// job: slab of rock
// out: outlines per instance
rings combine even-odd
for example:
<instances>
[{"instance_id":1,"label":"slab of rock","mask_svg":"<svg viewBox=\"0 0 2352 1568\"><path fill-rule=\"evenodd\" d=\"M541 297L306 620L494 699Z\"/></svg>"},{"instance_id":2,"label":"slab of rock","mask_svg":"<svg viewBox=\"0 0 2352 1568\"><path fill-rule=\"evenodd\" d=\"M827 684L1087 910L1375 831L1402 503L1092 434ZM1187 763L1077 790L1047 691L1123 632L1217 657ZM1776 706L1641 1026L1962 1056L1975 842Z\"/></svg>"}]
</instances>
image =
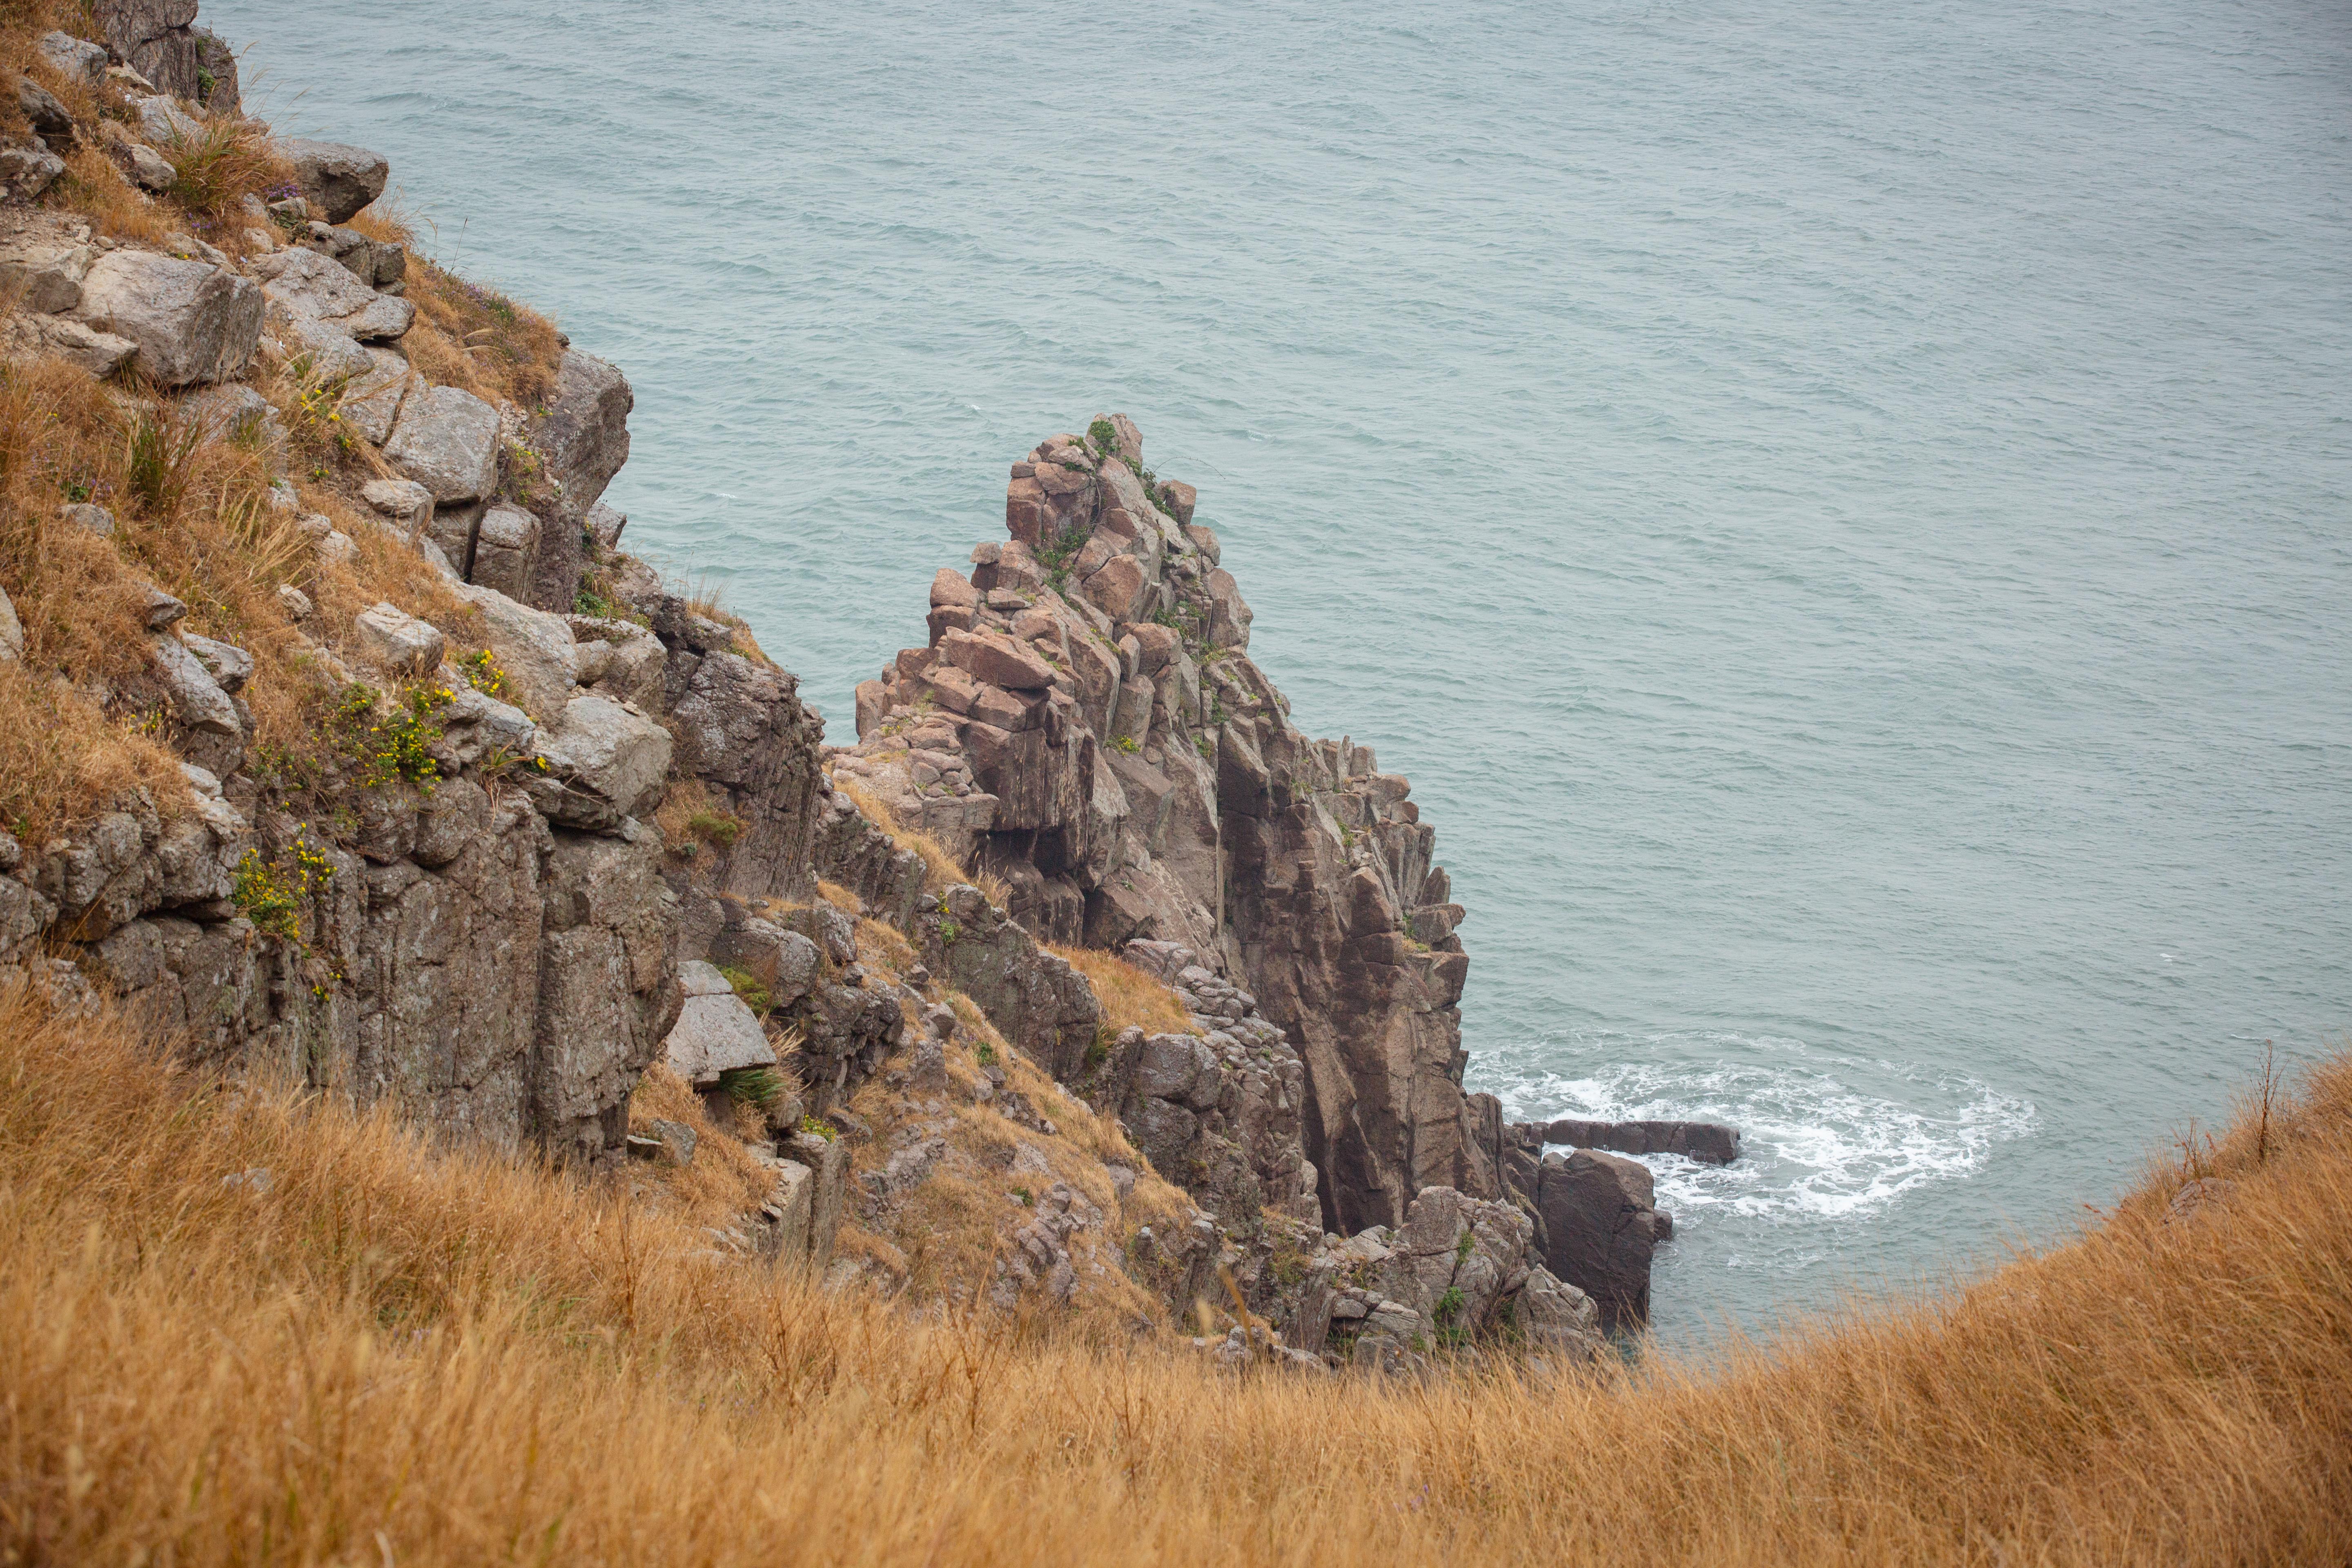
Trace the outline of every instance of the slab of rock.
<instances>
[{"instance_id":1,"label":"slab of rock","mask_svg":"<svg viewBox=\"0 0 2352 1568\"><path fill-rule=\"evenodd\" d=\"M559 726L539 731L538 753L548 764L544 774L524 776L523 783L533 802L553 823L594 831L616 830L624 820L643 815L658 804L665 786L674 742L665 727L608 698L593 694L574 698L565 706Z\"/></svg>"},{"instance_id":2,"label":"slab of rock","mask_svg":"<svg viewBox=\"0 0 2352 1568\"><path fill-rule=\"evenodd\" d=\"M25 313L0 321L0 340L10 356L55 355L102 380L131 361L138 346L128 339L96 330L70 317Z\"/></svg>"},{"instance_id":3,"label":"slab of rock","mask_svg":"<svg viewBox=\"0 0 2352 1568\"><path fill-rule=\"evenodd\" d=\"M251 280L204 261L180 260L149 252L122 249L98 258L83 279L80 316L89 325L134 342L140 368L159 384L171 386L230 379L248 366L260 342L264 306L262 292Z\"/></svg>"},{"instance_id":4,"label":"slab of rock","mask_svg":"<svg viewBox=\"0 0 2352 1568\"><path fill-rule=\"evenodd\" d=\"M35 47L48 64L65 77L94 84L104 79L108 58L106 49L101 46L80 39L60 31L54 30L38 37Z\"/></svg>"},{"instance_id":5,"label":"slab of rock","mask_svg":"<svg viewBox=\"0 0 2352 1568\"><path fill-rule=\"evenodd\" d=\"M609 552L617 549L628 521L625 515L601 501L590 509L584 526L600 549Z\"/></svg>"},{"instance_id":6,"label":"slab of rock","mask_svg":"<svg viewBox=\"0 0 2352 1568\"><path fill-rule=\"evenodd\" d=\"M384 601L354 617L352 652L357 662L393 677L422 678L437 669L443 658L446 639L437 628Z\"/></svg>"},{"instance_id":7,"label":"slab of rock","mask_svg":"<svg viewBox=\"0 0 2352 1568\"><path fill-rule=\"evenodd\" d=\"M16 78L16 96L19 109L37 134L55 151L70 150L78 141L78 132L73 117L59 100L28 77Z\"/></svg>"},{"instance_id":8,"label":"slab of rock","mask_svg":"<svg viewBox=\"0 0 2352 1568\"><path fill-rule=\"evenodd\" d=\"M481 399L459 389L436 386L413 389L404 399L384 455L410 478L425 486L438 504L466 501L489 495L498 479L499 423L497 410Z\"/></svg>"},{"instance_id":9,"label":"slab of rock","mask_svg":"<svg viewBox=\"0 0 2352 1568\"><path fill-rule=\"evenodd\" d=\"M25 639L21 622L4 589L0 591L0 661L15 661L22 659Z\"/></svg>"},{"instance_id":10,"label":"slab of rock","mask_svg":"<svg viewBox=\"0 0 2352 1568\"><path fill-rule=\"evenodd\" d=\"M1639 1330L1648 1321L1652 1255L1656 1242L1653 1177L1647 1169L1633 1160L1581 1148L1568 1156L1549 1155L1543 1160L1536 1202L1545 1225L1547 1267L1560 1279L1578 1288L1597 1302L1603 1326L1612 1331Z\"/></svg>"},{"instance_id":11,"label":"slab of rock","mask_svg":"<svg viewBox=\"0 0 2352 1568\"><path fill-rule=\"evenodd\" d=\"M1001 634L991 631L962 632L950 630L942 637L938 647L945 661L966 671L980 682L1015 690L1034 690L1051 687L1055 671L1051 666L1026 647Z\"/></svg>"},{"instance_id":12,"label":"slab of rock","mask_svg":"<svg viewBox=\"0 0 2352 1568\"><path fill-rule=\"evenodd\" d=\"M30 311L56 314L72 311L81 303L83 280L100 253L92 247L74 241L32 234L0 244L0 292L16 290L19 308Z\"/></svg>"},{"instance_id":13,"label":"slab of rock","mask_svg":"<svg viewBox=\"0 0 2352 1568\"><path fill-rule=\"evenodd\" d=\"M374 342L403 337L413 323L416 307L405 299L381 294L332 258L315 250L295 246L256 259L251 265L256 275L263 279L268 300L291 317L308 317L332 325L358 342Z\"/></svg>"},{"instance_id":14,"label":"slab of rock","mask_svg":"<svg viewBox=\"0 0 2352 1568\"><path fill-rule=\"evenodd\" d=\"M471 581L521 601L529 595L530 573L541 535L541 521L530 511L509 505L494 505L486 511L476 529L473 559L469 574Z\"/></svg>"},{"instance_id":15,"label":"slab of rock","mask_svg":"<svg viewBox=\"0 0 2352 1568\"><path fill-rule=\"evenodd\" d=\"M251 387L238 383L207 387L184 400L183 417L202 440L221 441L257 438L274 447L282 442L285 431L274 406Z\"/></svg>"},{"instance_id":16,"label":"slab of rock","mask_svg":"<svg viewBox=\"0 0 2352 1568\"><path fill-rule=\"evenodd\" d=\"M467 584L452 590L480 614L484 639L506 677L509 693L533 718L544 724L562 722L579 678L579 651L571 625L564 616L530 608L495 588Z\"/></svg>"},{"instance_id":17,"label":"slab of rock","mask_svg":"<svg viewBox=\"0 0 2352 1568\"><path fill-rule=\"evenodd\" d=\"M1737 1130L1722 1124L1666 1121L1610 1122L1560 1118L1541 1127L1541 1142L1634 1154L1675 1153L1703 1163L1726 1164L1738 1159L1741 1136Z\"/></svg>"},{"instance_id":18,"label":"slab of rock","mask_svg":"<svg viewBox=\"0 0 2352 1568\"><path fill-rule=\"evenodd\" d=\"M67 170L64 161L34 139L28 145L0 147L0 186L9 195L28 202L45 193Z\"/></svg>"},{"instance_id":19,"label":"slab of rock","mask_svg":"<svg viewBox=\"0 0 2352 1568\"><path fill-rule=\"evenodd\" d=\"M295 167L297 181L313 213L329 224L342 225L382 195L388 179L388 162L381 155L354 145L307 139L281 140L278 148Z\"/></svg>"},{"instance_id":20,"label":"slab of rock","mask_svg":"<svg viewBox=\"0 0 2352 1568\"><path fill-rule=\"evenodd\" d=\"M688 961L678 965L679 981L686 996L677 1020L662 1044L668 1065L689 1083L714 1084L724 1071L776 1066L779 1058L754 1015L714 966L701 961Z\"/></svg>"},{"instance_id":21,"label":"slab of rock","mask_svg":"<svg viewBox=\"0 0 2352 1568\"><path fill-rule=\"evenodd\" d=\"M204 121L185 110L172 97L165 93L133 98L142 132L149 142L159 147L171 147L196 142L204 134Z\"/></svg>"},{"instance_id":22,"label":"slab of rock","mask_svg":"<svg viewBox=\"0 0 2352 1568\"><path fill-rule=\"evenodd\" d=\"M238 736L243 729L235 703L190 648L171 632L151 634L152 664L179 721L189 728L222 736Z\"/></svg>"}]
</instances>

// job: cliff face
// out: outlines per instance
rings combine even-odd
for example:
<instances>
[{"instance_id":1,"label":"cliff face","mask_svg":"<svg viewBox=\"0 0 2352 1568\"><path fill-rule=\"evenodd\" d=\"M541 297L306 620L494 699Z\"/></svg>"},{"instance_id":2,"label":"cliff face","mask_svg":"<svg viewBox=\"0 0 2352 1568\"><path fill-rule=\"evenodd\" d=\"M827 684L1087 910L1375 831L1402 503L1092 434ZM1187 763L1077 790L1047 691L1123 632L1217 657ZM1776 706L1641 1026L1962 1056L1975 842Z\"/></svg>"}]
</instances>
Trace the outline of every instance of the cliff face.
<instances>
[{"instance_id":1,"label":"cliff face","mask_svg":"<svg viewBox=\"0 0 2352 1568\"><path fill-rule=\"evenodd\" d=\"M1543 1267L1541 1237L1566 1184L1497 1181L1506 1151L1493 1100L1460 1091L1461 919L1407 786L1359 746L1307 739L1248 652L1251 615L1188 488L1150 475L1123 416L1048 440L1013 467L1004 541L933 579L929 638L857 691L859 744L827 755L822 722L739 619L676 592L619 548L627 522L600 499L630 451L628 382L536 316L408 256L398 226L367 215L390 171L363 148L274 140L209 68L190 5L99 6L114 54L153 62L153 82L62 31L37 40L37 82L0 215L0 447L38 449L52 467L0 472L0 700L20 714L75 715L68 768L0 752L0 793L25 812L41 775L80 793L0 834L0 961L67 1000L103 988L207 1058L395 1109L437 1133L613 1168L623 1154L682 1165L707 1134L732 1175L696 1182L716 1246L934 1303L1048 1304L1138 1327L1217 1300L1243 1331L1394 1369L1434 1342L1510 1331L1581 1356L1594 1352L1592 1304ZM240 144L276 184L174 215L197 233L109 232L117 215L178 201L153 166L196 128ZM183 481L142 479L125 453L181 450ZM62 155L96 133L110 154L66 183ZM1606 1229L1577 1244L1614 1267L1622 1250Z\"/></svg>"},{"instance_id":2,"label":"cliff face","mask_svg":"<svg viewBox=\"0 0 2352 1568\"><path fill-rule=\"evenodd\" d=\"M1213 531L1194 519L1195 490L1144 468L1141 435L1122 415L1096 418L1086 435L1055 435L1013 466L1006 506L1008 542L978 546L970 577L942 570L931 584L929 646L907 649L857 692L858 746L836 759L924 829L1005 880L1013 914L1045 939L1116 950L1134 942L1181 943L1211 973L1251 991L1256 1013L1281 1034L1303 1071L1298 1135L1326 1227L1343 1233L1402 1223L1415 1193L1440 1184L1479 1197L1498 1196L1499 1114L1491 1098L1463 1094L1458 1006L1468 962L1454 929L1463 918L1404 781L1349 742L1310 741L1289 721L1287 700L1247 655L1252 616Z\"/></svg>"}]
</instances>

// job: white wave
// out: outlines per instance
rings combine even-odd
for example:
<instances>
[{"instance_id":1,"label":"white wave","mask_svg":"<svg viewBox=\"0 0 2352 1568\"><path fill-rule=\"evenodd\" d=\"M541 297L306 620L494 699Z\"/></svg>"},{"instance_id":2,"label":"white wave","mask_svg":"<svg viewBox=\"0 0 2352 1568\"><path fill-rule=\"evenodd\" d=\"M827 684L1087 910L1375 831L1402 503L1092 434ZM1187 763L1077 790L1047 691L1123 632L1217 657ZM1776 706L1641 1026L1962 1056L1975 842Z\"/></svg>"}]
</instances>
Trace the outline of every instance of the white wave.
<instances>
[{"instance_id":1,"label":"white wave","mask_svg":"<svg viewBox=\"0 0 2352 1568\"><path fill-rule=\"evenodd\" d=\"M1590 1072L1500 1069L1487 1075L1510 1120L1539 1121L1565 1116L1615 1121L1654 1119L1716 1121L1736 1126L1743 1135L1741 1159L1728 1166L1709 1166L1671 1154L1641 1157L1657 1178L1659 1204L1694 1229L1730 1216L1776 1226L1845 1220L1882 1212L1920 1184L1964 1178L1981 1167L1994 1144L2030 1133L2037 1118L2033 1104L1961 1074L1934 1074L1898 1061L1839 1060L1790 1040L1713 1034L1579 1040L1538 1049L1542 1057L1599 1059Z\"/></svg>"}]
</instances>

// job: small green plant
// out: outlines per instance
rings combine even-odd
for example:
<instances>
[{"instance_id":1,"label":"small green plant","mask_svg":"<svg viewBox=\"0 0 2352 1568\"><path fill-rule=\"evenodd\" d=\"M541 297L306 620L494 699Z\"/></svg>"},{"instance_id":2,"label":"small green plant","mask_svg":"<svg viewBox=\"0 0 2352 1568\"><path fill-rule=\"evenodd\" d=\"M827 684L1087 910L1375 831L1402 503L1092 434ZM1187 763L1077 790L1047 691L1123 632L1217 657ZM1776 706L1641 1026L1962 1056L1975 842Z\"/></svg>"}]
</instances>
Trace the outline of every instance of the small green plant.
<instances>
[{"instance_id":1,"label":"small green plant","mask_svg":"<svg viewBox=\"0 0 2352 1568\"><path fill-rule=\"evenodd\" d=\"M1034 552L1040 564L1045 567L1049 584L1057 595L1066 593L1069 580L1071 563L1089 537L1087 528L1074 524L1065 529L1051 543L1041 540Z\"/></svg>"},{"instance_id":2,"label":"small green plant","mask_svg":"<svg viewBox=\"0 0 2352 1568\"><path fill-rule=\"evenodd\" d=\"M1097 418L1089 425L1087 434L1089 439L1103 456L1114 455L1118 449L1118 436L1116 428L1108 418Z\"/></svg>"},{"instance_id":3,"label":"small green plant","mask_svg":"<svg viewBox=\"0 0 2352 1568\"><path fill-rule=\"evenodd\" d=\"M1123 753L1132 755L1139 752L1140 748L1139 741L1134 736L1119 736L1115 738L1112 742L1115 748Z\"/></svg>"},{"instance_id":4,"label":"small green plant","mask_svg":"<svg viewBox=\"0 0 2352 1568\"><path fill-rule=\"evenodd\" d=\"M1109 1060L1112 1037L1108 1025L1098 1025L1093 1038L1084 1053L1084 1066L1090 1069L1099 1068Z\"/></svg>"},{"instance_id":5,"label":"small green plant","mask_svg":"<svg viewBox=\"0 0 2352 1568\"><path fill-rule=\"evenodd\" d=\"M958 941L961 933L960 924L951 919L943 919L940 923L940 931L942 946L951 946Z\"/></svg>"},{"instance_id":6,"label":"small green plant","mask_svg":"<svg viewBox=\"0 0 2352 1568\"><path fill-rule=\"evenodd\" d=\"M1441 1342L1449 1346L1457 1346L1465 1342L1468 1337L1466 1328L1458 1321L1466 1307L1466 1299L1460 1287L1450 1285L1433 1309L1432 1317Z\"/></svg>"},{"instance_id":7,"label":"small green plant","mask_svg":"<svg viewBox=\"0 0 2352 1568\"><path fill-rule=\"evenodd\" d=\"M504 468L505 487L509 495L518 502L527 505L537 497L543 464L536 451L518 440L506 443Z\"/></svg>"},{"instance_id":8,"label":"small green plant","mask_svg":"<svg viewBox=\"0 0 2352 1568\"><path fill-rule=\"evenodd\" d=\"M730 847L745 829L748 825L741 819L727 813L705 810L693 813L688 823L688 831L698 838L721 849Z\"/></svg>"},{"instance_id":9,"label":"small green plant","mask_svg":"<svg viewBox=\"0 0 2352 1568\"><path fill-rule=\"evenodd\" d=\"M798 1130L803 1133L816 1136L828 1142L834 1142L838 1136L837 1129L811 1114L803 1114Z\"/></svg>"},{"instance_id":10,"label":"small green plant","mask_svg":"<svg viewBox=\"0 0 2352 1568\"><path fill-rule=\"evenodd\" d=\"M1203 732L1194 736L1194 747L1204 760L1214 762L1216 753L1215 745L1208 733Z\"/></svg>"},{"instance_id":11,"label":"small green plant","mask_svg":"<svg viewBox=\"0 0 2352 1568\"><path fill-rule=\"evenodd\" d=\"M364 787L379 787L403 779L430 795L441 775L439 766L428 749L441 739L443 730L434 716L455 697L447 687L415 685L385 712L378 713L375 691L362 683L354 683L346 689L337 711L344 726L346 746L359 764L359 783Z\"/></svg>"},{"instance_id":12,"label":"small green plant","mask_svg":"<svg viewBox=\"0 0 2352 1568\"><path fill-rule=\"evenodd\" d=\"M1339 821L1338 826L1344 848L1351 851L1355 845L1358 836L1354 829L1345 821Z\"/></svg>"},{"instance_id":13,"label":"small green plant","mask_svg":"<svg viewBox=\"0 0 2352 1568\"><path fill-rule=\"evenodd\" d=\"M614 618L612 605L599 595L583 586L576 592L574 614L597 618Z\"/></svg>"},{"instance_id":14,"label":"small green plant","mask_svg":"<svg viewBox=\"0 0 2352 1568\"><path fill-rule=\"evenodd\" d=\"M719 1080L719 1088L735 1104L763 1110L783 1099L785 1088L782 1075L770 1066L731 1069L721 1073Z\"/></svg>"},{"instance_id":15,"label":"small green plant","mask_svg":"<svg viewBox=\"0 0 2352 1568\"><path fill-rule=\"evenodd\" d=\"M1466 1229L1457 1244L1457 1263L1467 1260L1475 1245L1475 1232Z\"/></svg>"},{"instance_id":16,"label":"small green plant","mask_svg":"<svg viewBox=\"0 0 2352 1568\"><path fill-rule=\"evenodd\" d=\"M494 699L505 699L509 689L508 679L490 650L485 648L462 657L457 662L472 689Z\"/></svg>"},{"instance_id":17,"label":"small green plant","mask_svg":"<svg viewBox=\"0 0 2352 1568\"><path fill-rule=\"evenodd\" d=\"M194 475L190 462L203 433L194 423L182 423L176 418L142 412L132 422L128 437L127 485L130 492L155 515L168 517L175 514Z\"/></svg>"},{"instance_id":18,"label":"small green plant","mask_svg":"<svg viewBox=\"0 0 2352 1568\"><path fill-rule=\"evenodd\" d=\"M288 851L291 865L265 860L255 848L246 850L232 882L231 902L263 935L299 944L300 941L299 914L301 905L333 877L333 867L326 857L298 837Z\"/></svg>"},{"instance_id":19,"label":"small green plant","mask_svg":"<svg viewBox=\"0 0 2352 1568\"><path fill-rule=\"evenodd\" d=\"M992 1067L998 1065L998 1054L991 1042L984 1039L978 1042L974 1049L975 1063L983 1068Z\"/></svg>"},{"instance_id":20,"label":"small green plant","mask_svg":"<svg viewBox=\"0 0 2352 1568\"><path fill-rule=\"evenodd\" d=\"M719 972L729 983L736 994L754 1014L764 1016L772 1009L771 993L756 977L742 970L730 967L721 967Z\"/></svg>"},{"instance_id":21,"label":"small green plant","mask_svg":"<svg viewBox=\"0 0 2352 1568\"><path fill-rule=\"evenodd\" d=\"M1034 1196L1030 1188L1024 1185L1017 1185L1011 1189L1012 1195L1024 1206L1031 1206L1034 1203Z\"/></svg>"}]
</instances>

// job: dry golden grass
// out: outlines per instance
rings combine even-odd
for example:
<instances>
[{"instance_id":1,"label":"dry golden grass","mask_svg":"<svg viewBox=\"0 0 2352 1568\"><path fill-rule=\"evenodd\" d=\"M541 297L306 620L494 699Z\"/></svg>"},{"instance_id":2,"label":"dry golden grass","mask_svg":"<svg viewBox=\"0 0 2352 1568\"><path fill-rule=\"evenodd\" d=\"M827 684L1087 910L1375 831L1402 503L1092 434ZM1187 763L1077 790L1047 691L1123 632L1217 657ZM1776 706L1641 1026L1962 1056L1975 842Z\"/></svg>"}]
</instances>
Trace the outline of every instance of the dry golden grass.
<instances>
[{"instance_id":1,"label":"dry golden grass","mask_svg":"<svg viewBox=\"0 0 2352 1568\"><path fill-rule=\"evenodd\" d=\"M1087 978L1103 1010L1103 1026L1113 1034L1130 1026L1141 1027L1147 1034L1182 1033L1192 1030L1189 1016L1173 990L1158 979L1108 952L1047 943L1048 950L1064 959Z\"/></svg>"},{"instance_id":2,"label":"dry golden grass","mask_svg":"<svg viewBox=\"0 0 2352 1568\"><path fill-rule=\"evenodd\" d=\"M295 169L277 150L266 129L252 121L221 118L205 122L200 133L169 140L160 150L173 167L176 178L166 195L209 232L216 233L252 226L241 205L244 199L294 182Z\"/></svg>"},{"instance_id":3,"label":"dry golden grass","mask_svg":"<svg viewBox=\"0 0 2352 1568\"><path fill-rule=\"evenodd\" d=\"M957 885L974 885L999 909L1006 908L1011 894L1001 879L988 873L969 871L929 834L904 825L891 806L845 771L832 775L835 789L848 797L868 821L884 832L899 848L912 851L921 858L926 870L925 889L937 893Z\"/></svg>"},{"instance_id":4,"label":"dry golden grass","mask_svg":"<svg viewBox=\"0 0 2352 1568\"><path fill-rule=\"evenodd\" d=\"M129 780L148 784L165 807L186 792L173 765L143 735L154 731L154 709L120 701L110 717L88 696L48 690L49 678L62 674L72 687L136 689L148 658L141 598L151 583L187 604L184 629L223 639L253 654L257 670L242 694L255 716L257 743L297 757L315 751L326 690L277 594L280 584L299 586L318 611L298 633L340 646L359 612L387 599L439 625L456 655L482 647L477 613L452 595L423 558L362 518L340 492L320 484L297 486L302 510L322 513L356 542L352 564L321 564L290 516L268 505L270 461L257 442L242 436L200 437L175 401L134 384L107 386L61 361L0 364L0 579L25 627L24 683L0 697L16 713L56 720L31 731L42 742L0 746L0 807L37 838L71 827ZM115 532L102 538L58 517L68 500L91 500L114 514Z\"/></svg>"},{"instance_id":5,"label":"dry golden grass","mask_svg":"<svg viewBox=\"0 0 2352 1568\"><path fill-rule=\"evenodd\" d=\"M471 1563L507 1556L599 1563L1346 1563L1399 1561L1790 1563L2343 1563L2352 1542L2352 1065L2327 1068L2258 1165L2242 1129L2214 1162L2240 1188L2219 1223L2163 1224L2170 1173L2125 1203L2097 1231L1926 1307L1826 1325L1705 1373L1671 1363L1549 1384L1501 1370L1404 1384L1216 1374L1156 1339L1097 1349L982 1313L934 1322L752 1269L702 1262L684 1220L625 1205L617 1193L478 1151L434 1154L389 1119L163 1073L116 1020L45 1021L15 994L0 1011L0 1550L15 1562Z\"/></svg>"},{"instance_id":6,"label":"dry golden grass","mask_svg":"<svg viewBox=\"0 0 2352 1568\"><path fill-rule=\"evenodd\" d=\"M735 1129L719 1127L708 1114L700 1096L664 1063L656 1062L643 1076L630 1100L630 1131L647 1134L649 1121L659 1118L693 1127L698 1137L693 1162L683 1169L659 1165L638 1168L641 1184L658 1195L659 1207L695 1226L724 1226L760 1205L773 1188L773 1178L748 1154Z\"/></svg>"}]
</instances>

